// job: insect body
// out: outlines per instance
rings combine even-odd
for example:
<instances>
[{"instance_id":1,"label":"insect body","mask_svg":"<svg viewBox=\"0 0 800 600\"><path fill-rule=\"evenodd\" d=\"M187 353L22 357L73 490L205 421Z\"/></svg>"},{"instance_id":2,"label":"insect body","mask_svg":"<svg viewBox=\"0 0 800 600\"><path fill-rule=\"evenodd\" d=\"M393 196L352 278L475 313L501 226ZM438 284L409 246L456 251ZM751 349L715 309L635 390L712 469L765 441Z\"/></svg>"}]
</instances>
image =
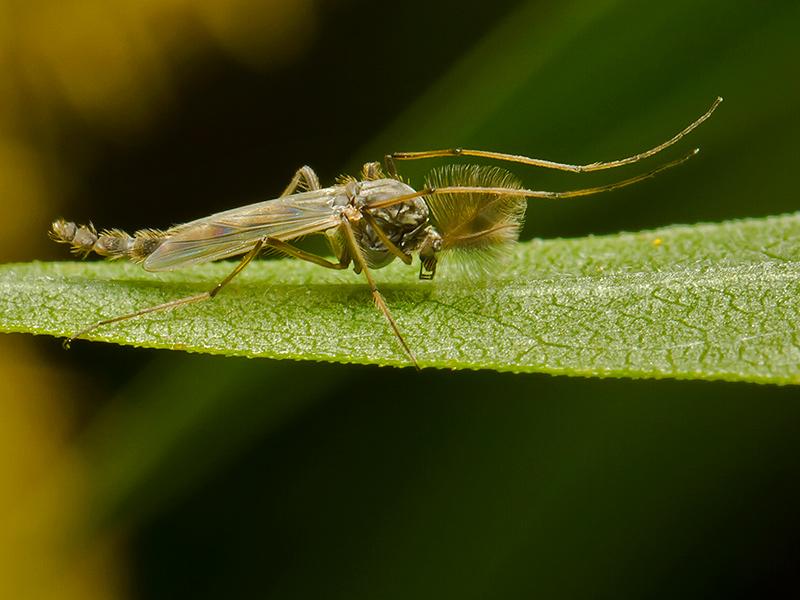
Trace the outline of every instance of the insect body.
<instances>
[{"instance_id":1,"label":"insect body","mask_svg":"<svg viewBox=\"0 0 800 600\"><path fill-rule=\"evenodd\" d=\"M212 298L266 248L332 269L346 269L353 263L355 272L364 274L374 299L414 366L418 364L375 283L370 270L384 267L397 258L410 265L414 253L420 260L419 279L433 279L441 253L458 250L477 259L470 263L477 269L491 268L493 260L516 242L524 215L527 198L568 198L609 191L635 183L688 160L696 151L640 175L611 184L562 192L538 191L524 188L510 173L499 168L456 164L431 172L423 188L417 191L399 178L394 161L449 156L474 156L574 172L603 170L637 162L655 154L678 141L710 116L722 99L718 98L706 113L668 141L645 152L614 161L579 166L501 153L459 149L394 154L385 156L386 175L378 163L365 163L360 178L344 177L334 186L322 188L315 173L307 166L299 169L281 197L222 212L165 230L145 229L131 235L116 229L98 232L90 225L79 225L59 219L52 224L51 238L70 245L74 253L84 256L93 252L109 258L125 258L138 262L148 271L164 271L236 256L243 256L231 273L211 290L97 322L76 333L68 342L104 325ZM309 234L324 234L337 261L304 251L289 242Z\"/></svg>"}]
</instances>

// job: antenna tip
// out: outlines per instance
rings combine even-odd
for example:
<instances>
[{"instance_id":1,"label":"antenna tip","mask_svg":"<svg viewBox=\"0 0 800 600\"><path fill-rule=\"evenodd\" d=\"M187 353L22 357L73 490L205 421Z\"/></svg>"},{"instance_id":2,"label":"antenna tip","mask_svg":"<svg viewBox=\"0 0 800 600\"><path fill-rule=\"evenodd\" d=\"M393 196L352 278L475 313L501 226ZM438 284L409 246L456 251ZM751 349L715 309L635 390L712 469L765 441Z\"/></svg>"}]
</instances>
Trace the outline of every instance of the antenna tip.
<instances>
[{"instance_id":1,"label":"antenna tip","mask_svg":"<svg viewBox=\"0 0 800 600\"><path fill-rule=\"evenodd\" d=\"M700 152L700 148L698 146L696 149L695 147L691 153L692 156L696 155Z\"/></svg>"}]
</instances>

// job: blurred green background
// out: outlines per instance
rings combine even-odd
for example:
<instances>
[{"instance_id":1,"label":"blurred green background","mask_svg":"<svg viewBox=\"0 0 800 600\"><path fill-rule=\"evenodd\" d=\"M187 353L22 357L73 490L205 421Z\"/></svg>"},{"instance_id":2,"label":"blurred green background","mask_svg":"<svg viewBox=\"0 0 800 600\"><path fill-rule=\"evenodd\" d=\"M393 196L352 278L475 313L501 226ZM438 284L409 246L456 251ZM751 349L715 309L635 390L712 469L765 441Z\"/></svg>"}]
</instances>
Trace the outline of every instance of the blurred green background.
<instances>
[{"instance_id":1,"label":"blurred green background","mask_svg":"<svg viewBox=\"0 0 800 600\"><path fill-rule=\"evenodd\" d=\"M219 358L82 343L65 353L55 339L13 335L0 338L0 594L9 598L450 598L666 598L763 597L797 581L799 525L800 399L796 389L721 383L574 379L475 372L435 372ZM667 138L704 111L717 94L726 98L716 115L669 157L700 145L702 154L681 168L608 196L530 205L524 237L574 236L796 211L800 127L800 2L712 1L646 3L629 0L422 2L199 0L1 1L0 9L0 260L66 259L44 235L53 216L125 228L160 227L277 194L300 165L311 164L325 183L389 152L465 145L577 163L609 159L639 151ZM578 175L514 169L532 188L563 189L613 180L624 173ZM402 165L417 183L431 165Z\"/></svg>"}]
</instances>

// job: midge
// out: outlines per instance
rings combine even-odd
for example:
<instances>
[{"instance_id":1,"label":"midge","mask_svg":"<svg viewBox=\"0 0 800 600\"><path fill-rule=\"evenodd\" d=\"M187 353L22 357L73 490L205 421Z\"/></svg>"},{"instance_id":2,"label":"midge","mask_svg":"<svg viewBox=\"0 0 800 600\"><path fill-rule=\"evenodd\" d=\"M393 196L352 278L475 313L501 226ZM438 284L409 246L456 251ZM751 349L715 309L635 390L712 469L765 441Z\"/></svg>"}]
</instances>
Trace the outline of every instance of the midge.
<instances>
[{"instance_id":1,"label":"midge","mask_svg":"<svg viewBox=\"0 0 800 600\"><path fill-rule=\"evenodd\" d=\"M563 199L605 192L631 185L690 159L698 150L642 174L607 185L559 192L526 189L509 173L499 168L470 165L452 165L431 171L422 189L416 190L400 179L394 161L469 156L579 173L610 169L644 160L673 145L707 119L723 99L718 97L704 114L666 142L638 154L616 160L577 165L487 151L458 149L396 153L385 156L385 174L378 162L365 163L359 179L343 176L333 186L322 188L314 171L306 165L298 170L281 197L233 209L163 230L147 229L138 231L132 236L116 228L98 233L93 226L58 220L53 223L50 235L56 241L69 244L73 253L84 256L92 252L110 258L125 258L141 263L146 271L167 271L216 260L243 255L231 273L210 290L97 322L74 334L66 343L102 326L143 315L213 298L263 250L270 249L331 269L343 270L353 264L355 273L363 273L375 303L388 322L405 353L416 367L418 363L375 283L370 270L384 267L397 258L410 265L414 252L420 257L419 279L433 280L440 255L450 251L462 251L477 259L472 263L477 269L490 270L494 260L516 242L525 212L527 198ZM309 234L324 234L337 261L303 251L289 242Z\"/></svg>"}]
</instances>

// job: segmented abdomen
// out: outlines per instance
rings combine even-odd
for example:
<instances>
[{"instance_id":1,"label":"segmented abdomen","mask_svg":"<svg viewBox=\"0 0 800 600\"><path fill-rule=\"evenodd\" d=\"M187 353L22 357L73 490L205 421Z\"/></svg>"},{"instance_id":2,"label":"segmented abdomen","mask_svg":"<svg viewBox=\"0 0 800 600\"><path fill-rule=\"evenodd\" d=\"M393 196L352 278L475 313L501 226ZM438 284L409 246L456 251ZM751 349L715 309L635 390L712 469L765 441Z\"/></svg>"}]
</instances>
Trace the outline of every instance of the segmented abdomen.
<instances>
[{"instance_id":1,"label":"segmented abdomen","mask_svg":"<svg viewBox=\"0 0 800 600\"><path fill-rule=\"evenodd\" d=\"M166 233L159 230L147 229L138 231L132 236L123 231L116 229L102 231L98 234L93 225L80 225L60 219L52 223L50 237L57 242L69 244L73 253L84 257L93 252L97 254L111 259L126 258L135 262L141 262L158 248L164 241Z\"/></svg>"}]
</instances>

